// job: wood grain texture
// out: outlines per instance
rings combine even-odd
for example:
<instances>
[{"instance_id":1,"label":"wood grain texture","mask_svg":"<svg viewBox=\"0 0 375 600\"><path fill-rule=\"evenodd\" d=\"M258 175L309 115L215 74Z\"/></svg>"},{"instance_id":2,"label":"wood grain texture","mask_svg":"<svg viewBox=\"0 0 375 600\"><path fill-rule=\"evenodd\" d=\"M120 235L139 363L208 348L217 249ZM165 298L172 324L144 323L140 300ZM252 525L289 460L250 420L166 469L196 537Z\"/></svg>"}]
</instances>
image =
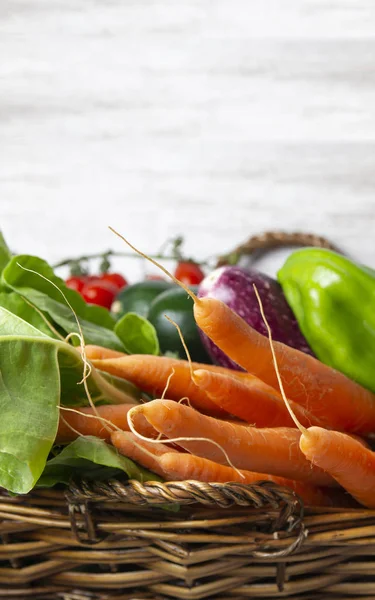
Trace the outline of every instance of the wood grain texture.
<instances>
[{"instance_id":1,"label":"wood grain texture","mask_svg":"<svg viewBox=\"0 0 375 600\"><path fill-rule=\"evenodd\" d=\"M179 0L112 0L104 3L97 0L1 0L0 7L0 184L1 227L14 249L40 254L53 261L68 254L122 247L105 226L115 226L146 251L156 250L169 235L184 233L187 252L198 258L228 250L251 234L271 228L290 230L302 229L326 235L364 262L375 265L372 235L375 223L375 68L375 4L370 0ZM136 278L138 266L134 262L125 268ZM264 267L275 269L275 260Z\"/></svg>"}]
</instances>

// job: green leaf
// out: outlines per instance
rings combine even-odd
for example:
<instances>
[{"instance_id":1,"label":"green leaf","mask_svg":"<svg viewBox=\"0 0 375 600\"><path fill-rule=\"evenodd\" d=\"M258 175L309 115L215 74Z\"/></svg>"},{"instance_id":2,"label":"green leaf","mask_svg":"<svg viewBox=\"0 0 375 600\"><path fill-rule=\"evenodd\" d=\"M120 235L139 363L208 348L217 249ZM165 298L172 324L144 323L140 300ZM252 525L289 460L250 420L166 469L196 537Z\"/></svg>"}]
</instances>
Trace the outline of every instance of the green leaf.
<instances>
[{"instance_id":1,"label":"green leaf","mask_svg":"<svg viewBox=\"0 0 375 600\"><path fill-rule=\"evenodd\" d=\"M150 354L157 355L160 353L160 349L157 334L154 326L145 318L133 312L128 312L116 324L114 330L115 332L122 342L129 354Z\"/></svg>"},{"instance_id":2,"label":"green leaf","mask_svg":"<svg viewBox=\"0 0 375 600\"><path fill-rule=\"evenodd\" d=\"M61 380L62 384L61 388L61 404L65 406L79 406L88 405L88 400L84 386L82 382L84 366L81 355L77 350L65 343L60 343L58 356ZM120 403L136 403L140 401L142 397L141 391L132 384L120 378L102 373L91 366L91 373L86 381L91 398L95 404L99 403L103 404Z\"/></svg>"},{"instance_id":3,"label":"green leaf","mask_svg":"<svg viewBox=\"0 0 375 600\"><path fill-rule=\"evenodd\" d=\"M82 382L84 364L80 353L68 343L47 336L27 322L23 320L1 306L0 309L0 486L14 493L24 494L31 490L42 473L49 453L55 440L59 417L59 405L61 401L67 405L83 405L88 403L86 392ZM93 367L86 383L94 401L127 402L133 399L131 390L125 389L123 385L117 388L115 379L105 380Z\"/></svg>"},{"instance_id":4,"label":"green leaf","mask_svg":"<svg viewBox=\"0 0 375 600\"><path fill-rule=\"evenodd\" d=\"M46 336L38 329L28 322L19 317L12 312L0 305L0 341L5 336L16 336L39 337L45 338Z\"/></svg>"},{"instance_id":5,"label":"green leaf","mask_svg":"<svg viewBox=\"0 0 375 600\"><path fill-rule=\"evenodd\" d=\"M40 331L51 337L57 337L34 307L30 304L21 296L15 292L0 292L0 307L4 308L23 320L28 322Z\"/></svg>"},{"instance_id":6,"label":"green leaf","mask_svg":"<svg viewBox=\"0 0 375 600\"><path fill-rule=\"evenodd\" d=\"M58 407L60 395L60 383L57 356L57 347L50 343L48 338L25 338L9 336L1 336L0 342L0 486L14 493L25 494L32 489L42 472L56 435L59 415ZM27 324L28 328L35 329Z\"/></svg>"},{"instance_id":7,"label":"green leaf","mask_svg":"<svg viewBox=\"0 0 375 600\"><path fill-rule=\"evenodd\" d=\"M62 279L56 275L47 262L37 257L29 255L19 255L13 257L3 272L2 279L4 284L17 291L19 288L30 288L43 293L60 304L66 306L66 302L63 297L62 292L68 300L76 314L93 323L108 329L112 330L115 324L115 320L107 309L99 306L91 305L87 304L78 292L67 287ZM35 271L37 274L25 270L25 268ZM48 278L47 282L43 277Z\"/></svg>"},{"instance_id":8,"label":"green leaf","mask_svg":"<svg viewBox=\"0 0 375 600\"><path fill-rule=\"evenodd\" d=\"M10 260L12 255L6 243L1 231L0 232L0 273L2 272L4 268Z\"/></svg>"},{"instance_id":9,"label":"green leaf","mask_svg":"<svg viewBox=\"0 0 375 600\"><path fill-rule=\"evenodd\" d=\"M56 301L45 294L30 288L19 288L18 292L26 298L40 310L48 315L52 321L62 328L66 334L74 332L79 334L79 329L74 315L69 307ZM79 321L86 344L91 344L103 346L120 351L124 351L124 347L120 340L114 332L106 328L91 322L78 315ZM77 337L72 340L77 346L79 342Z\"/></svg>"},{"instance_id":10,"label":"green leaf","mask_svg":"<svg viewBox=\"0 0 375 600\"><path fill-rule=\"evenodd\" d=\"M74 314L59 290L63 292L79 319L86 343L100 345L123 352L124 348L116 334L112 331L115 321L107 310L101 307L88 305L77 292L66 287L63 280L55 276L53 271L46 262L36 257L25 255L21 255L12 258L2 273L2 283L22 296L47 315L50 321L62 328L66 334L79 331ZM19 265L37 272L43 277L23 269ZM46 277L49 281L42 278Z\"/></svg>"},{"instance_id":11,"label":"green leaf","mask_svg":"<svg viewBox=\"0 0 375 600\"><path fill-rule=\"evenodd\" d=\"M77 477L83 479L108 479L125 472L129 479L136 479L142 482L154 480L161 481L159 477L137 465L126 457L121 455L111 446L101 439L91 436L81 436L64 448L58 455L47 462L45 469L38 483L38 487L51 487L58 483L68 484L71 479Z\"/></svg>"}]
</instances>

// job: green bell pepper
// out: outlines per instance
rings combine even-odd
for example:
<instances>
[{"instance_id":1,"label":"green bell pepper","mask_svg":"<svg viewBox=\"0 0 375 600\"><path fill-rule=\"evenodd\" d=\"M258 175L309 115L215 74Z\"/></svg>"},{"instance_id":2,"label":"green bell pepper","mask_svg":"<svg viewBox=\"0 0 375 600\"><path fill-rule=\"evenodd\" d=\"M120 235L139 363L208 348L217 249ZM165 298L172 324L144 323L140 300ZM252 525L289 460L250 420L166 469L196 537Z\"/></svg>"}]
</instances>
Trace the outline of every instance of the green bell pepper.
<instances>
[{"instance_id":1,"label":"green bell pepper","mask_svg":"<svg viewBox=\"0 0 375 600\"><path fill-rule=\"evenodd\" d=\"M302 332L316 355L324 363L340 371L363 386L375 392L375 270L362 266L341 255L329 250L317 248L305 248L292 253L278 273L278 279L288 302L296 317Z\"/></svg>"}]
</instances>

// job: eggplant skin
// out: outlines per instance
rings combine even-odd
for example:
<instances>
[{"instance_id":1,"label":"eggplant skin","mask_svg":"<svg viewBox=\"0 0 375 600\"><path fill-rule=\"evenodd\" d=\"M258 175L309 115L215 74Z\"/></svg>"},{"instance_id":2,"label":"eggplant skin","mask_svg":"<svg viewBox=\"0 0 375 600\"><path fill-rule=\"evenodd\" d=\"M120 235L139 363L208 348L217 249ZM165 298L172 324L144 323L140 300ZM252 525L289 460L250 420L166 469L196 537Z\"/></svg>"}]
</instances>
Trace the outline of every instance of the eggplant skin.
<instances>
[{"instance_id":1,"label":"eggplant skin","mask_svg":"<svg viewBox=\"0 0 375 600\"><path fill-rule=\"evenodd\" d=\"M256 286L263 305L264 312L271 329L273 340L281 342L310 355L315 356L299 328L297 320L288 304L280 285L276 280L257 270L234 266L224 266L216 269L206 276L199 286L198 291L198 297L211 297L222 301L247 322L250 326L263 335L267 336L267 330L261 315L259 304L253 286ZM215 364L238 370L243 370L216 346L203 332L199 331L202 341Z\"/></svg>"}]
</instances>

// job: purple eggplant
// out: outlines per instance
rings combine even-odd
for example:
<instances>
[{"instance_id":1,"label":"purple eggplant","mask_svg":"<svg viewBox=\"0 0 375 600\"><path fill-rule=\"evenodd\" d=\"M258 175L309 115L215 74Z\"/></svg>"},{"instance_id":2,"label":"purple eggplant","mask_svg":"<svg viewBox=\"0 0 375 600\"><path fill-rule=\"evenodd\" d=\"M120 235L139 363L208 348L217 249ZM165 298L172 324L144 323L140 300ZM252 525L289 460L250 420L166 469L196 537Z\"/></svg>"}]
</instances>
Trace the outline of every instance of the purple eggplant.
<instances>
[{"instance_id":1,"label":"purple eggplant","mask_svg":"<svg viewBox=\"0 0 375 600\"><path fill-rule=\"evenodd\" d=\"M240 316L251 326L262 335L267 336L267 330L261 315L259 305L254 291L253 284L257 287L263 306L265 315L271 328L273 340L281 342L308 354L314 355L302 333L295 317L287 302L279 283L270 277L254 269L247 269L236 266L224 266L213 271L202 281L198 289L198 296L215 298L222 301ZM203 343L214 363L237 370L243 370L217 347L203 332L199 330Z\"/></svg>"}]
</instances>

